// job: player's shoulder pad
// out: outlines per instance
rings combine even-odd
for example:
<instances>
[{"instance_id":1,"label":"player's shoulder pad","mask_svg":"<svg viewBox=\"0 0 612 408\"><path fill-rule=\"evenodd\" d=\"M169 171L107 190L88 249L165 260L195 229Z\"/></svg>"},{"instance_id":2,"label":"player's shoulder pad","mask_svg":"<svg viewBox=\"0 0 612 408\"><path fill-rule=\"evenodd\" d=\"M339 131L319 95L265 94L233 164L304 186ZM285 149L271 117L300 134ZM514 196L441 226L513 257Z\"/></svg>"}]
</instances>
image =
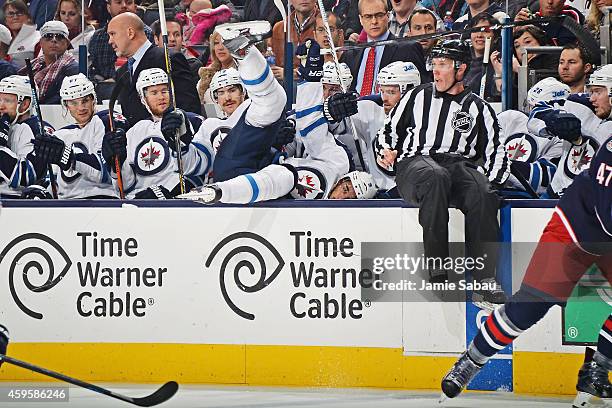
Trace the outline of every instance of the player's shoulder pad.
<instances>
[{"instance_id":1,"label":"player's shoulder pad","mask_svg":"<svg viewBox=\"0 0 612 408\"><path fill-rule=\"evenodd\" d=\"M117 112L113 112L113 125L114 129L120 128L126 131L130 128L130 126L126 118L122 114ZM110 131L109 111L110 110L106 109L96 113L96 115L102 122L105 128L105 133Z\"/></svg>"},{"instance_id":2,"label":"player's shoulder pad","mask_svg":"<svg viewBox=\"0 0 612 408\"><path fill-rule=\"evenodd\" d=\"M371 101L376 103L377 105L382 106L383 106L383 102L382 97L380 94L373 94L369 95L358 98L358 101Z\"/></svg>"},{"instance_id":3,"label":"player's shoulder pad","mask_svg":"<svg viewBox=\"0 0 612 408\"><path fill-rule=\"evenodd\" d=\"M77 129L80 127L76 124L72 124L65 126L57 130L56 133L59 132L63 130L70 130Z\"/></svg>"},{"instance_id":4,"label":"player's shoulder pad","mask_svg":"<svg viewBox=\"0 0 612 408\"><path fill-rule=\"evenodd\" d=\"M34 135L38 133L39 131L39 120L37 116L31 116L31 117L19 123L20 125L24 125L28 127L32 133ZM44 129L47 133L51 134L56 130L49 123L43 120L43 125L45 129Z\"/></svg>"},{"instance_id":5,"label":"player's shoulder pad","mask_svg":"<svg viewBox=\"0 0 612 408\"><path fill-rule=\"evenodd\" d=\"M204 119L201 115L191 112L184 111L187 117L187 118L190 122L194 130L197 131L203 123Z\"/></svg>"},{"instance_id":6,"label":"player's shoulder pad","mask_svg":"<svg viewBox=\"0 0 612 408\"><path fill-rule=\"evenodd\" d=\"M570 94L567 100L567 101L577 103L583 105L587 107L595 114L595 110L593 105L590 100L589 95L590 94L584 93L576 93L574 94Z\"/></svg>"}]
</instances>

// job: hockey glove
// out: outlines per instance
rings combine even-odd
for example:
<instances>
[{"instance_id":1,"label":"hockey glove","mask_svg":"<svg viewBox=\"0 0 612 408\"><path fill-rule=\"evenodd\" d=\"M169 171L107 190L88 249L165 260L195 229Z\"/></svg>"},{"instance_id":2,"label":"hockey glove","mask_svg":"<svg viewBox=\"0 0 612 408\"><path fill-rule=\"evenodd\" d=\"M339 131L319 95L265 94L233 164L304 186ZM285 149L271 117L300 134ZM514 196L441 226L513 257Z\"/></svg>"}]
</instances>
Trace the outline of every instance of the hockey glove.
<instances>
[{"instance_id":1,"label":"hockey glove","mask_svg":"<svg viewBox=\"0 0 612 408\"><path fill-rule=\"evenodd\" d=\"M323 66L324 60L320 53L320 47L318 43L311 39L307 39L305 42L299 45L296 51L296 56L302 61L298 69L298 73L301 80L309 82L320 82L323 76Z\"/></svg>"},{"instance_id":2,"label":"hockey glove","mask_svg":"<svg viewBox=\"0 0 612 408\"><path fill-rule=\"evenodd\" d=\"M42 136L36 136L32 141L34 148L35 155L41 160L47 163L57 164L62 170L67 171L74 164L74 153L72 150L71 146L66 145L62 140L55 136L49 134Z\"/></svg>"},{"instance_id":3,"label":"hockey glove","mask_svg":"<svg viewBox=\"0 0 612 408\"><path fill-rule=\"evenodd\" d=\"M180 109L174 109L169 108L164 112L161 123L161 131L169 146L173 151L177 151L176 142L176 137L177 131L180 136L180 140L183 145L182 147L189 145L194 137L190 123L185 112Z\"/></svg>"},{"instance_id":4,"label":"hockey glove","mask_svg":"<svg viewBox=\"0 0 612 408\"><path fill-rule=\"evenodd\" d=\"M325 118L331 123L339 122L346 118L356 114L358 111L357 102L359 95L355 92L350 92L346 93L339 93L331 96L326 99L323 106Z\"/></svg>"},{"instance_id":5,"label":"hockey glove","mask_svg":"<svg viewBox=\"0 0 612 408\"><path fill-rule=\"evenodd\" d=\"M135 195L135 199L155 199L162 200L169 199L173 198L169 190L164 187L160 185L155 185L139 192Z\"/></svg>"},{"instance_id":6,"label":"hockey glove","mask_svg":"<svg viewBox=\"0 0 612 408\"><path fill-rule=\"evenodd\" d=\"M121 167L127 157L127 139L125 131L119 128L112 132L108 132L103 136L102 151L102 155L110 171L115 171L115 156L117 158Z\"/></svg>"},{"instance_id":7,"label":"hockey glove","mask_svg":"<svg viewBox=\"0 0 612 408\"><path fill-rule=\"evenodd\" d=\"M7 348L9 340L9 333L6 327L2 325L0 325L0 354L5 355L6 353ZM2 360L0 360L0 367L2 364Z\"/></svg>"},{"instance_id":8,"label":"hockey glove","mask_svg":"<svg viewBox=\"0 0 612 408\"><path fill-rule=\"evenodd\" d=\"M291 143L294 141L296 133L296 123L294 119L284 119L286 120L281 120L281 122L273 144L272 145L275 149L280 150L286 145Z\"/></svg>"},{"instance_id":9,"label":"hockey glove","mask_svg":"<svg viewBox=\"0 0 612 408\"><path fill-rule=\"evenodd\" d=\"M581 136L581 122L576 116L570 113L557 111L553 114L545 116L544 120L546 124L547 131L551 134L572 143L578 140Z\"/></svg>"},{"instance_id":10,"label":"hockey glove","mask_svg":"<svg viewBox=\"0 0 612 408\"><path fill-rule=\"evenodd\" d=\"M9 146L8 145L8 141L10 126L10 117L5 112L0 118L0 146L5 147Z\"/></svg>"}]
</instances>

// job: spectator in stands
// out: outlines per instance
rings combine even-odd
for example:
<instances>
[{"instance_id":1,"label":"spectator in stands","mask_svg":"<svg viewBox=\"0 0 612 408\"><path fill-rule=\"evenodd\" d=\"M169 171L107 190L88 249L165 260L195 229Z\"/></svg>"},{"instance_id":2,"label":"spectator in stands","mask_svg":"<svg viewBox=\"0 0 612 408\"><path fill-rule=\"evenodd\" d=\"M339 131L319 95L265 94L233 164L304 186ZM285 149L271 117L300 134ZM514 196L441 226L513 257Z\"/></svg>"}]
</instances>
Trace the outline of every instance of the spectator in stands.
<instances>
[{"instance_id":1,"label":"spectator in stands","mask_svg":"<svg viewBox=\"0 0 612 408\"><path fill-rule=\"evenodd\" d=\"M105 25L94 32L89 43L89 52L91 59L91 64L88 77L95 83L114 79L116 75L116 70L115 65L117 56L109 43L109 36L107 32L108 25ZM106 0L107 4L107 9L112 18L126 12L136 13L136 4L134 0ZM149 41L154 42L153 33L149 27L145 26L144 30ZM107 99L108 95L104 93L101 94L100 89L97 89L99 99Z\"/></svg>"},{"instance_id":2,"label":"spectator in stands","mask_svg":"<svg viewBox=\"0 0 612 408\"><path fill-rule=\"evenodd\" d=\"M447 12L450 12L450 16L453 22L461 16L467 13L468 9L468 6L465 0L422 0L421 2L424 7L434 11L435 13L443 18L445 18Z\"/></svg>"},{"instance_id":3,"label":"spectator in stands","mask_svg":"<svg viewBox=\"0 0 612 408\"><path fill-rule=\"evenodd\" d=\"M539 0L540 8L534 15L526 8L521 9L513 21L522 21L534 18L551 17L565 15L577 21L580 25L584 25L585 19L582 13L577 9L565 4L565 0ZM576 37L567 28L563 27L559 21L551 21L546 28L546 45L562 46L569 43L576 41Z\"/></svg>"},{"instance_id":4,"label":"spectator in stands","mask_svg":"<svg viewBox=\"0 0 612 408\"><path fill-rule=\"evenodd\" d=\"M391 3L392 8L389 19L389 31L397 37L402 37L406 36L409 30L409 18L415 10L427 9L417 0L393 0ZM436 25L441 28L443 25L442 21L436 15Z\"/></svg>"},{"instance_id":5,"label":"spectator in stands","mask_svg":"<svg viewBox=\"0 0 612 408\"><path fill-rule=\"evenodd\" d=\"M191 70L195 77L198 73L199 69L203 66L202 62L197 57L197 52L189 47L183 47L182 26L173 16L167 16L166 21L168 36L168 47L171 49L184 55L188 62ZM161 33L161 25L159 19L152 24L151 28L153 31L155 38L156 46L163 47L163 41Z\"/></svg>"},{"instance_id":6,"label":"spectator in stands","mask_svg":"<svg viewBox=\"0 0 612 408\"><path fill-rule=\"evenodd\" d=\"M600 36L600 26L604 24L604 19L603 8L612 6L612 0L593 0L590 4L589 12L586 18L586 26L593 35L599 42Z\"/></svg>"},{"instance_id":7,"label":"spectator in stands","mask_svg":"<svg viewBox=\"0 0 612 408\"><path fill-rule=\"evenodd\" d=\"M91 38L96 29L89 19L87 9L85 12L85 31L82 32L81 22L82 22L81 16L83 12L81 9L81 0L59 0L54 20L62 21L67 26L69 33L69 37L73 50L73 55L78 58L78 47L81 45L88 45Z\"/></svg>"},{"instance_id":8,"label":"spectator in stands","mask_svg":"<svg viewBox=\"0 0 612 408\"><path fill-rule=\"evenodd\" d=\"M274 0L245 0L243 20L245 21L266 20L273 26L278 22L282 20L282 17L278 9L275 5ZM287 8L287 0L282 0L283 5Z\"/></svg>"},{"instance_id":9,"label":"spectator in stands","mask_svg":"<svg viewBox=\"0 0 612 408\"><path fill-rule=\"evenodd\" d=\"M437 17L433 11L423 8L421 9L415 9L410 16L408 21L409 29L409 35L412 36L428 34L432 34L438 31L444 31L443 26L437 25ZM418 41L423 49L425 55L428 55L431 49L437 41L436 39L426 39Z\"/></svg>"},{"instance_id":10,"label":"spectator in stands","mask_svg":"<svg viewBox=\"0 0 612 408\"><path fill-rule=\"evenodd\" d=\"M10 31L6 26L0 24L0 80L8 76L12 75L16 75L17 71L17 66L10 61L10 56L8 56L8 51L12 38Z\"/></svg>"},{"instance_id":11,"label":"spectator in stands","mask_svg":"<svg viewBox=\"0 0 612 408\"><path fill-rule=\"evenodd\" d=\"M314 38L314 33L317 15L320 15L316 0L290 0L293 10L288 18L292 22L290 35L295 48L309 38ZM271 43L277 66L283 68L285 59L284 52L284 46L286 40L282 20L274 25ZM293 58L293 68L297 68L299 62L297 58ZM278 70L275 70L275 76L278 78L277 74Z\"/></svg>"},{"instance_id":12,"label":"spectator in stands","mask_svg":"<svg viewBox=\"0 0 612 408\"><path fill-rule=\"evenodd\" d=\"M120 88L118 100L121 105L123 114L132 125L139 121L150 117L150 112L140 103L134 103L140 100L135 86L139 74L142 70L150 68L159 68L166 70L164 50L150 43L145 33L145 26L141 19L135 14L129 12L117 15L108 23L109 42L116 54L127 58L127 62L121 66L117 72L117 84ZM196 80L189 67L187 60L181 53L171 52L170 59L172 70L171 76L174 87L174 95L177 107L189 112L200 113L201 107L196 88Z\"/></svg>"},{"instance_id":13,"label":"spectator in stands","mask_svg":"<svg viewBox=\"0 0 612 408\"><path fill-rule=\"evenodd\" d=\"M466 0L468 7L467 12L456 20L455 21L452 26L453 30L460 30L464 29L469 25L473 25L472 19L482 13L486 13L495 18L499 22L503 22L507 16L502 10L501 6L496 2L491 3L490 0Z\"/></svg>"},{"instance_id":14,"label":"spectator in stands","mask_svg":"<svg viewBox=\"0 0 612 408\"><path fill-rule=\"evenodd\" d=\"M593 68L592 60L589 52L583 47L575 43L571 43L564 46L559 59L558 71L561 82L569 86L572 93L581 93L586 91L585 86L587 77L591 72Z\"/></svg>"},{"instance_id":15,"label":"spectator in stands","mask_svg":"<svg viewBox=\"0 0 612 408\"><path fill-rule=\"evenodd\" d=\"M29 3L30 14L35 25L40 29L46 22L54 19L54 14L56 10L58 0L31 0Z\"/></svg>"},{"instance_id":16,"label":"spectator in stands","mask_svg":"<svg viewBox=\"0 0 612 408\"><path fill-rule=\"evenodd\" d=\"M480 32L475 32L471 33L472 59L468 72L465 74L464 81L466 88L470 88L474 94L480 94L482 79L485 74L483 67L483 61L485 50L485 45L487 37L491 39L491 48L489 51L489 57L494 48L498 39L497 35L498 31L484 31ZM500 101L500 92L496 87L494 76L495 72L492 67L488 67L486 74L484 93L484 98L489 101ZM497 19L486 12L482 12L475 16L470 22L470 26L475 27L489 27L498 23Z\"/></svg>"},{"instance_id":17,"label":"spectator in stands","mask_svg":"<svg viewBox=\"0 0 612 408\"><path fill-rule=\"evenodd\" d=\"M190 7L189 19L186 24L189 24L188 29L184 30L184 40L187 45L207 45L208 38L214 30L215 26L229 21L232 15L232 11L227 5L223 4L215 8L208 7L199 9L198 5L202 6L211 4L209 0L194 0ZM199 10L194 12L193 10Z\"/></svg>"},{"instance_id":18,"label":"spectator in stands","mask_svg":"<svg viewBox=\"0 0 612 408\"><path fill-rule=\"evenodd\" d=\"M344 22L342 26L345 36L346 40L353 42L357 42L360 34L362 30L362 26L359 17L358 4L359 0L349 0L350 4L346 13L346 16L343 17Z\"/></svg>"},{"instance_id":19,"label":"spectator in stands","mask_svg":"<svg viewBox=\"0 0 612 408\"><path fill-rule=\"evenodd\" d=\"M208 66L200 69L198 74L199 74L200 79L197 86L200 99L203 103L214 103L209 90L209 86L212 79L215 74L222 69L237 68L234 60L227 49L223 44L221 36L215 31L210 37L210 52L212 63Z\"/></svg>"},{"instance_id":20,"label":"spectator in stands","mask_svg":"<svg viewBox=\"0 0 612 408\"><path fill-rule=\"evenodd\" d=\"M60 90L63 79L68 76L75 75L78 73L78 64L72 54L67 51L71 45L68 36L68 29L63 22L51 20L45 23L40 31L41 37L41 49L43 55L32 60L32 68L39 95L39 100L40 104L60 104ZM27 75L27 66L18 71L20 75Z\"/></svg>"},{"instance_id":21,"label":"spectator in stands","mask_svg":"<svg viewBox=\"0 0 612 408\"><path fill-rule=\"evenodd\" d=\"M353 76L352 88L364 96L379 92L376 80L379 69L395 61L413 62L421 74L422 82L428 82L432 75L426 70L423 49L415 42L406 42L399 44L393 44L363 49L346 51L342 56L342 61L348 65ZM386 0L360 0L358 4L361 22L367 35L368 41L393 39L397 38L388 30L389 18Z\"/></svg>"},{"instance_id":22,"label":"spectator in stands","mask_svg":"<svg viewBox=\"0 0 612 408\"><path fill-rule=\"evenodd\" d=\"M335 47L341 47L344 43L344 39L343 32L341 28L336 14L332 12L327 13L329 27ZM329 50L331 47L324 23L322 17L319 15L316 20L315 33L314 38L318 43L322 50ZM330 52L324 55L325 62L333 60L333 56ZM341 52L338 53L338 58L341 58Z\"/></svg>"},{"instance_id":23,"label":"spectator in stands","mask_svg":"<svg viewBox=\"0 0 612 408\"><path fill-rule=\"evenodd\" d=\"M8 53L12 60L18 68L25 66L25 58L34 58L36 47L40 39L40 35L36 28L32 23L32 19L28 8L23 0L9 0L4 3L3 10L5 18L5 24L9 29L13 38Z\"/></svg>"}]
</instances>

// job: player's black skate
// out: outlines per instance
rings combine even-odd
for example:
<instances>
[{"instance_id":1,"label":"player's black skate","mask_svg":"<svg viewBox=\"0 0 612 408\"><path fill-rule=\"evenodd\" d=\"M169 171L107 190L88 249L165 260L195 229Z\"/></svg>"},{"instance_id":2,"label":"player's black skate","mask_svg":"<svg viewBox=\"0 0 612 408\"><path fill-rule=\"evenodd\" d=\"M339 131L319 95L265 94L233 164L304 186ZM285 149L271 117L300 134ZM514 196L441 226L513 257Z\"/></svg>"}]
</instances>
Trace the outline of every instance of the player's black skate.
<instances>
[{"instance_id":1,"label":"player's black skate","mask_svg":"<svg viewBox=\"0 0 612 408\"><path fill-rule=\"evenodd\" d=\"M2 325L0 325L0 354L5 355L9 341L9 333L6 327ZM2 360L0 360L0 367L2 364Z\"/></svg>"},{"instance_id":2,"label":"player's black skate","mask_svg":"<svg viewBox=\"0 0 612 408\"><path fill-rule=\"evenodd\" d=\"M224 45L229 51L232 56L237 59L241 59L245 57L248 48L252 45L262 41L272 35L270 23L266 21L250 21L241 23L228 23L217 26L214 30L219 33L223 40Z\"/></svg>"},{"instance_id":3,"label":"player's black skate","mask_svg":"<svg viewBox=\"0 0 612 408\"><path fill-rule=\"evenodd\" d=\"M220 188L213 184L211 185L206 185L199 188L193 190L187 193L178 195L177 198L182 199L187 199L202 203L209 204L213 204L219 202L222 196L222 192Z\"/></svg>"},{"instance_id":4,"label":"player's black skate","mask_svg":"<svg viewBox=\"0 0 612 408\"><path fill-rule=\"evenodd\" d=\"M478 283L485 286L482 289L474 290L472 296L472 300L475 305L482 309L492 311L500 305L504 304L507 300L507 297L500 285L495 278L486 278L479 281Z\"/></svg>"},{"instance_id":5,"label":"player's black skate","mask_svg":"<svg viewBox=\"0 0 612 408\"><path fill-rule=\"evenodd\" d=\"M445 396L449 398L453 398L460 394L462 391L476 375L483 366L477 364L471 359L466 350L442 380L441 385L442 391Z\"/></svg>"},{"instance_id":6,"label":"player's black skate","mask_svg":"<svg viewBox=\"0 0 612 408\"><path fill-rule=\"evenodd\" d=\"M606 406L612 406L612 385L609 380L608 374L608 370L598 364L594 361L585 362L579 371L578 376L578 381L576 387L578 394L573 403L573 408L586 408L592 406L590 401L594 397L602 399L606 404Z\"/></svg>"}]
</instances>

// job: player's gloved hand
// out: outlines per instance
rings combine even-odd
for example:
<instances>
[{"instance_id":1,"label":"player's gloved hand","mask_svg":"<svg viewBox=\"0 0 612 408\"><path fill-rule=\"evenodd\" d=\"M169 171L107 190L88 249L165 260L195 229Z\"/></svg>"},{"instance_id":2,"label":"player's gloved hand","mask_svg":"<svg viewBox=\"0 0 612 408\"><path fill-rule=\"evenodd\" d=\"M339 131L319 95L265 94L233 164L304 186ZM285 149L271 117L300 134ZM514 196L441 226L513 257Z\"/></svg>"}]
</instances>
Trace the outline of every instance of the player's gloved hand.
<instances>
[{"instance_id":1,"label":"player's gloved hand","mask_svg":"<svg viewBox=\"0 0 612 408\"><path fill-rule=\"evenodd\" d=\"M320 82L323 76L323 68L324 58L321 56L319 43L312 39L308 39L299 45L296 51L296 56L300 59L301 63L298 69L298 73L301 80L309 82Z\"/></svg>"},{"instance_id":2,"label":"player's gloved hand","mask_svg":"<svg viewBox=\"0 0 612 408\"><path fill-rule=\"evenodd\" d=\"M578 140L581 136L581 123L579 118L570 113L557 111L553 114L545 116L544 120L546 124L546 128L549 133L560 138L568 141L572 143Z\"/></svg>"},{"instance_id":3,"label":"player's gloved hand","mask_svg":"<svg viewBox=\"0 0 612 408\"><path fill-rule=\"evenodd\" d=\"M0 326L0 354L6 355L6 352L9 340L9 334L8 330L5 326L1 325ZM2 360L0 360L0 367L2 364Z\"/></svg>"},{"instance_id":4,"label":"player's gloved hand","mask_svg":"<svg viewBox=\"0 0 612 408\"><path fill-rule=\"evenodd\" d=\"M348 92L346 93L338 93L331 96L326 99L323 106L325 118L331 123L339 122L346 118L356 114L358 111L358 105L357 103L359 96L356 92Z\"/></svg>"},{"instance_id":5,"label":"player's gloved hand","mask_svg":"<svg viewBox=\"0 0 612 408\"><path fill-rule=\"evenodd\" d=\"M276 134L276 137L272 146L276 149L281 151L282 147L293 142L295 138L296 132L296 123L294 119L283 119Z\"/></svg>"},{"instance_id":6,"label":"player's gloved hand","mask_svg":"<svg viewBox=\"0 0 612 408\"><path fill-rule=\"evenodd\" d=\"M110 171L115 171L115 156L117 158L121 167L127 157L127 139L125 131L119 128L112 132L108 132L103 136L102 151L102 155Z\"/></svg>"},{"instance_id":7,"label":"player's gloved hand","mask_svg":"<svg viewBox=\"0 0 612 408\"><path fill-rule=\"evenodd\" d=\"M173 198L171 192L167 189L160 185L155 185L139 192L135 195L135 199L155 199L162 200L169 199Z\"/></svg>"},{"instance_id":8,"label":"player's gloved hand","mask_svg":"<svg viewBox=\"0 0 612 408\"><path fill-rule=\"evenodd\" d=\"M8 141L10 126L10 119L9 115L5 113L1 116L0 117L0 146L5 147L9 146L8 145Z\"/></svg>"},{"instance_id":9,"label":"player's gloved hand","mask_svg":"<svg viewBox=\"0 0 612 408\"><path fill-rule=\"evenodd\" d=\"M161 123L161 130L163 135L169 146L173 151L177 151L176 140L177 131L180 136L181 146L182 148L188 145L192 140L194 136L192 131L191 126L186 114L183 110L168 108L163 115Z\"/></svg>"},{"instance_id":10,"label":"player's gloved hand","mask_svg":"<svg viewBox=\"0 0 612 408\"><path fill-rule=\"evenodd\" d=\"M75 156L71 146L66 145L61 139L53 135L46 134L42 136L37 135L32 141L34 148L35 155L41 160L47 163L57 164L64 171L68 170L74 163L74 158Z\"/></svg>"}]
</instances>

